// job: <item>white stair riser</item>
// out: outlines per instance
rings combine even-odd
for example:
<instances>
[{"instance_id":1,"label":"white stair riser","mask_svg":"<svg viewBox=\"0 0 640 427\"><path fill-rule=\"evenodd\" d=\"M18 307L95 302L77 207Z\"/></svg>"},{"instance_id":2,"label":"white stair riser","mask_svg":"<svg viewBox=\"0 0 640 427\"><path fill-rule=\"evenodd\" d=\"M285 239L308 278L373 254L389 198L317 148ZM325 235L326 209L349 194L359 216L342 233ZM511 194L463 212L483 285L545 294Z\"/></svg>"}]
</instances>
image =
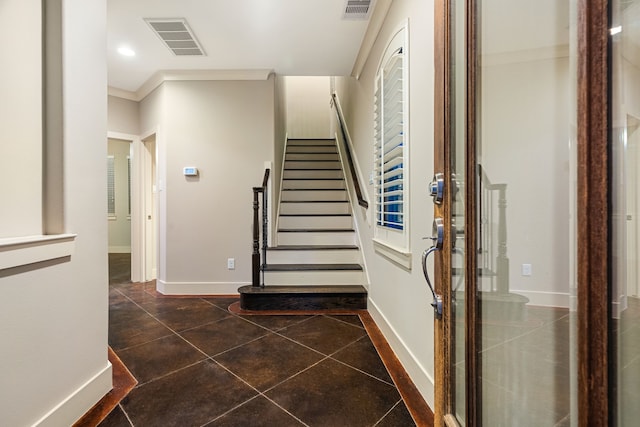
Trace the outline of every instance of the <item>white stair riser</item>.
<instances>
[{"instance_id":1,"label":"white stair riser","mask_svg":"<svg viewBox=\"0 0 640 427\"><path fill-rule=\"evenodd\" d=\"M340 170L340 162L332 161L297 161L285 160L285 169L321 169Z\"/></svg>"},{"instance_id":2,"label":"white stair riser","mask_svg":"<svg viewBox=\"0 0 640 427\"><path fill-rule=\"evenodd\" d=\"M360 251L356 249L342 250L272 250L267 252L267 260L268 264L327 264L348 263L357 264L361 263Z\"/></svg>"},{"instance_id":3,"label":"white stair riser","mask_svg":"<svg viewBox=\"0 0 640 427\"><path fill-rule=\"evenodd\" d=\"M283 229L330 229L353 228L352 216L299 216L295 217L289 216L280 216L278 223L279 227Z\"/></svg>"},{"instance_id":4,"label":"white stair riser","mask_svg":"<svg viewBox=\"0 0 640 427\"><path fill-rule=\"evenodd\" d=\"M316 153L286 153L285 161L307 160L318 161L339 161L339 157L338 154L326 153L322 154Z\"/></svg>"},{"instance_id":5,"label":"white stair riser","mask_svg":"<svg viewBox=\"0 0 640 427\"><path fill-rule=\"evenodd\" d=\"M330 146L288 146L286 150L287 153L337 153L337 149L334 144Z\"/></svg>"},{"instance_id":6,"label":"white stair riser","mask_svg":"<svg viewBox=\"0 0 640 427\"><path fill-rule=\"evenodd\" d=\"M350 213L350 208L349 203L331 203L327 202L309 203L293 203L281 202L280 207L280 213L283 214L345 214Z\"/></svg>"},{"instance_id":7,"label":"white stair riser","mask_svg":"<svg viewBox=\"0 0 640 427\"><path fill-rule=\"evenodd\" d=\"M335 147L335 141L331 139L330 140L314 139L307 139L303 140L295 139L290 139L288 142L287 146L292 146L292 145L296 146L305 145L316 145L331 146Z\"/></svg>"},{"instance_id":8,"label":"white stair riser","mask_svg":"<svg viewBox=\"0 0 640 427\"><path fill-rule=\"evenodd\" d=\"M348 200L347 193L345 190L314 190L306 191L303 190L299 191L282 191L281 200L286 201L326 201L337 200L344 201Z\"/></svg>"},{"instance_id":9,"label":"white stair riser","mask_svg":"<svg viewBox=\"0 0 640 427\"><path fill-rule=\"evenodd\" d=\"M356 243L355 232L278 232L277 239L279 245L355 245Z\"/></svg>"},{"instance_id":10,"label":"white stair riser","mask_svg":"<svg viewBox=\"0 0 640 427\"><path fill-rule=\"evenodd\" d=\"M265 274L265 285L345 285L360 284L364 283L364 273L361 271L303 271L271 272L267 271Z\"/></svg>"},{"instance_id":11,"label":"white stair riser","mask_svg":"<svg viewBox=\"0 0 640 427\"><path fill-rule=\"evenodd\" d=\"M284 170L284 178L343 178L342 170Z\"/></svg>"},{"instance_id":12,"label":"white stair riser","mask_svg":"<svg viewBox=\"0 0 640 427\"><path fill-rule=\"evenodd\" d=\"M283 189L289 189L322 188L341 189L345 189L345 181L342 179L338 180L283 180Z\"/></svg>"}]
</instances>

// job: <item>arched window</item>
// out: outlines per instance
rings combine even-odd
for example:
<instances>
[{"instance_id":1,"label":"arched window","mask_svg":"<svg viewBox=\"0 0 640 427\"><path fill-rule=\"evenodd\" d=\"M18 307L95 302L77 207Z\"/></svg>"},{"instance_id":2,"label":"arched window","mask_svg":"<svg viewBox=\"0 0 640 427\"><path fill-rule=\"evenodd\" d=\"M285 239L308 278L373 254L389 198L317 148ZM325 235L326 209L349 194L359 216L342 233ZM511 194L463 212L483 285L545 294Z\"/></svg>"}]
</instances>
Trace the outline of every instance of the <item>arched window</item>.
<instances>
[{"instance_id":1,"label":"arched window","mask_svg":"<svg viewBox=\"0 0 640 427\"><path fill-rule=\"evenodd\" d=\"M408 91L407 30L405 26L394 34L384 53L376 76L374 102L374 165L375 237L378 242L400 250L408 250L408 211L407 200L408 176L407 171L408 161Z\"/></svg>"}]
</instances>

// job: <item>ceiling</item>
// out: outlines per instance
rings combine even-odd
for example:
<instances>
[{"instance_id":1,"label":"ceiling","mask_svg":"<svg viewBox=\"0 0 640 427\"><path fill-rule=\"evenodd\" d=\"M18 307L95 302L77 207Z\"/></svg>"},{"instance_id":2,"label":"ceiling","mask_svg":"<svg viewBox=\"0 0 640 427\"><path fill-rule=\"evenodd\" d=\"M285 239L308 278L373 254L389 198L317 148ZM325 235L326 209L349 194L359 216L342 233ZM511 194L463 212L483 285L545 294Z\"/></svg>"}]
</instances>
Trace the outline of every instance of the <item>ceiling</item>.
<instances>
[{"instance_id":1,"label":"ceiling","mask_svg":"<svg viewBox=\"0 0 640 427\"><path fill-rule=\"evenodd\" d=\"M317 75L350 75L368 25L368 19L343 19L347 0L108 0L108 83L110 87L124 91L136 92L148 81L161 72L202 71L257 70L292 76ZM184 18L205 52L205 56L178 56L168 49L156 33L152 31L144 18ZM116 50L121 46L128 46L137 53L132 57L121 56Z\"/></svg>"}]
</instances>

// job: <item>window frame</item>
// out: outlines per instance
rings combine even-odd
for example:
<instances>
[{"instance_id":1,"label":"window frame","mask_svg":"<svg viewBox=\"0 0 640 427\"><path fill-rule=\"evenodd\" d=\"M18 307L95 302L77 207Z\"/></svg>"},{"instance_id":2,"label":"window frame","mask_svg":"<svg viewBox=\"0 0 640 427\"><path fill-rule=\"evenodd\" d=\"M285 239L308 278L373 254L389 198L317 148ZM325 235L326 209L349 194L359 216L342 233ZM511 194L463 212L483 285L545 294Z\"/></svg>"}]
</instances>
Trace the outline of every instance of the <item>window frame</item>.
<instances>
[{"instance_id":1,"label":"window frame","mask_svg":"<svg viewBox=\"0 0 640 427\"><path fill-rule=\"evenodd\" d=\"M375 80L373 97L374 109L373 116L373 151L372 174L374 182L373 194L374 208L372 219L374 230L374 248L378 252L407 269L411 269L410 234L409 191L409 155L410 145L409 122L409 32L407 19L391 36L378 65ZM392 169L385 170L383 159L378 153L384 149L385 141L385 129L401 126L402 138L400 144L392 148L402 147L402 165L401 212L402 216L401 227L388 226L384 224L384 215L393 215L393 211L385 211L381 205L384 201L384 197L381 192L380 178L385 172L389 173ZM385 72L390 64L399 54L401 62L401 97L402 107L400 123L396 121L392 124L384 118L385 111L384 106L385 98L384 87L389 84L385 80ZM383 115L378 115L381 110Z\"/></svg>"}]
</instances>

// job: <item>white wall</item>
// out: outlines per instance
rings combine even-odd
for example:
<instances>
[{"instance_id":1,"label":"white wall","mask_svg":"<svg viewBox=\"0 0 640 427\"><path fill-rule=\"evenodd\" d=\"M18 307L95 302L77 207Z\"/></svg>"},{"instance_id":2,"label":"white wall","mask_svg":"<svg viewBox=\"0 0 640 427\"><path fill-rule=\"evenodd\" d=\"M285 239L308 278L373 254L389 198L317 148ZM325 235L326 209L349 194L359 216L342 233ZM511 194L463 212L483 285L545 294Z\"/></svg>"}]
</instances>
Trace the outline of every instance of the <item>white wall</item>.
<instances>
[{"instance_id":1,"label":"white wall","mask_svg":"<svg viewBox=\"0 0 640 427\"><path fill-rule=\"evenodd\" d=\"M434 368L433 359L433 312L430 307L431 297L423 277L420 262L421 253L429 244L420 238L431 234L433 207L431 199L427 197L427 184L433 175L433 104L434 100L433 47L433 3L417 0L396 0L392 4L382 28L359 79L345 78L337 79L336 85L354 145L356 156L364 177L368 177L372 171L373 159L373 100L375 72L391 35L409 18L409 105L410 117L409 121L411 157L410 166L410 186L409 193L411 270L406 270L376 252L372 244L373 232L371 217L372 206L366 211L356 205L354 211L363 244L363 250L370 282L369 291L369 310L425 399L433 407ZM373 201L373 185L365 185L369 201Z\"/></svg>"},{"instance_id":2,"label":"white wall","mask_svg":"<svg viewBox=\"0 0 640 427\"><path fill-rule=\"evenodd\" d=\"M0 103L0 125L2 142L0 148L0 195L1 204L0 211L0 237L10 237L24 235L36 235L42 233L42 109L42 44L41 25L42 17L40 0L5 0L0 7L0 39L5 40L2 47L3 55L12 60L5 60L0 68L0 92L2 96ZM8 42L19 38L19 43Z\"/></svg>"},{"instance_id":3,"label":"white wall","mask_svg":"<svg viewBox=\"0 0 640 427\"><path fill-rule=\"evenodd\" d=\"M108 242L109 244L109 253L131 253L131 216L129 212L129 195L128 157L130 156L131 142L113 139L108 139L108 155L113 156L114 160L115 196L115 217L109 218L108 224L109 232Z\"/></svg>"},{"instance_id":4,"label":"white wall","mask_svg":"<svg viewBox=\"0 0 640 427\"><path fill-rule=\"evenodd\" d=\"M37 425L56 426L71 425L111 388L111 367L107 359L108 290L107 277L107 228L104 214L106 207L106 120L107 115L106 72L106 0L61 0L63 17L48 16L58 25L64 21L63 62L64 192L63 206L65 232L77 234L74 251L70 258L0 271L0 287L3 293L0 305L0 337L2 341L2 362L0 370L0 425L12 426ZM24 25L19 34L27 36L32 17L9 15L15 24ZM31 191L30 185L24 180L11 179L19 191ZM5 48L15 43L15 37L4 38ZM36 127L40 117L34 114L33 123ZM47 0L47 7L54 5L55 0ZM20 48L27 51L26 45L20 42Z\"/></svg>"},{"instance_id":5,"label":"white wall","mask_svg":"<svg viewBox=\"0 0 640 427\"><path fill-rule=\"evenodd\" d=\"M252 188L261 184L266 162L274 162L275 111L274 78L264 81L172 81L164 83L153 99L143 100L141 107L141 129L157 128L159 222L160 238L158 290L167 294L182 293L236 293L238 287L251 282L252 224ZM196 166L200 172L199 177L187 178L182 173L184 166ZM236 270L227 270L227 258L235 258Z\"/></svg>"},{"instance_id":6,"label":"white wall","mask_svg":"<svg viewBox=\"0 0 640 427\"><path fill-rule=\"evenodd\" d=\"M322 76L309 76L301 77L289 76L284 79L286 87L286 91L287 131L289 138L294 139L332 138L331 124L332 114L330 107L330 78Z\"/></svg>"}]
</instances>

